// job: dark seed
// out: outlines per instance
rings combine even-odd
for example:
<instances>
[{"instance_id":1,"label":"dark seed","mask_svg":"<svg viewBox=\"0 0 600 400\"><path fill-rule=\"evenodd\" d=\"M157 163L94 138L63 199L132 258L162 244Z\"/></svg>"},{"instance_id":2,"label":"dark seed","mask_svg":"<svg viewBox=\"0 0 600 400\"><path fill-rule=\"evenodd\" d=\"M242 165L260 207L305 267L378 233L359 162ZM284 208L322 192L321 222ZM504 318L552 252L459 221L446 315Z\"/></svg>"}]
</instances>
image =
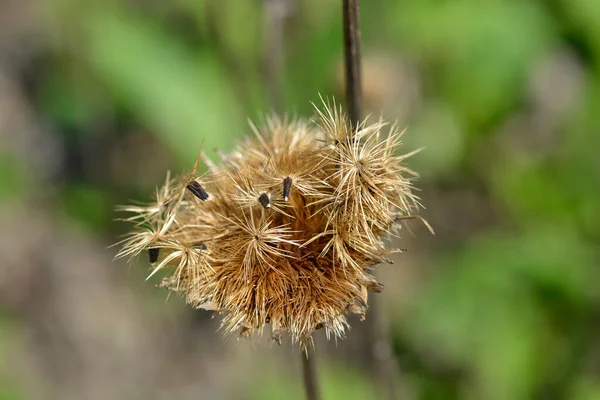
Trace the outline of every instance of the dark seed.
<instances>
[{"instance_id":1,"label":"dark seed","mask_svg":"<svg viewBox=\"0 0 600 400\"><path fill-rule=\"evenodd\" d=\"M201 250L206 250L207 248L207 247L204 243L200 242L201 243L197 243L192 246L195 248Z\"/></svg>"},{"instance_id":2,"label":"dark seed","mask_svg":"<svg viewBox=\"0 0 600 400\"><path fill-rule=\"evenodd\" d=\"M149 256L149 260L151 264L155 263L158 259L159 255L159 248L149 248L148 251Z\"/></svg>"},{"instance_id":3,"label":"dark seed","mask_svg":"<svg viewBox=\"0 0 600 400\"><path fill-rule=\"evenodd\" d=\"M187 189L191 191L196 197L203 201L206 201L209 197L208 193L205 190L197 181L193 180L186 185Z\"/></svg>"},{"instance_id":4,"label":"dark seed","mask_svg":"<svg viewBox=\"0 0 600 400\"><path fill-rule=\"evenodd\" d=\"M285 201L288 201L291 189L292 182L292 178L288 177L286 177L283 181L283 197Z\"/></svg>"},{"instance_id":5,"label":"dark seed","mask_svg":"<svg viewBox=\"0 0 600 400\"><path fill-rule=\"evenodd\" d=\"M270 208L271 206L269 197L267 193L262 193L258 198L258 200L263 207L266 208Z\"/></svg>"}]
</instances>

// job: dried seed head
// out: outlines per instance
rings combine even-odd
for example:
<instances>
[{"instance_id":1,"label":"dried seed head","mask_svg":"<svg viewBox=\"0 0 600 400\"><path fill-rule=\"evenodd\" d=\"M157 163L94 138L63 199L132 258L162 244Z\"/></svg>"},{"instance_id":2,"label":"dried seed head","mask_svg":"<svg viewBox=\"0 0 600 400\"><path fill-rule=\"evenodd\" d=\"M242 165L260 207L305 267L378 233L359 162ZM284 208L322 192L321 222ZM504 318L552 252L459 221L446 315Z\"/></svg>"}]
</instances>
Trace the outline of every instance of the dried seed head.
<instances>
[{"instance_id":1,"label":"dried seed head","mask_svg":"<svg viewBox=\"0 0 600 400\"><path fill-rule=\"evenodd\" d=\"M334 106L318 112L319 122L311 125L302 120L287 121L271 117L263 128L251 127L255 133L229 154L224 154L220 165L213 164L202 154L209 171L203 175L197 175L198 160L191 173L177 180L168 179L157 193L156 203L145 206L128 206L121 209L134 214L125 220L135 223L135 231L125 240L119 256L130 257L145 249L149 250L153 272L170 267L172 272L159 286L181 293L192 306L218 312L224 315L222 327L227 333L239 331L244 338L262 330L271 323L271 338L278 343L285 332L304 346L310 343L313 330L324 329L327 336L343 337L347 326L345 313L358 313L363 319L367 310L367 291L380 292L383 288L368 272L375 264L390 261L386 256L397 251L386 249L383 240L394 224L405 219L420 217L411 215L419 206L418 199L412 192L412 180L416 175L403 164L408 155L398 155L401 132L394 126L385 134L382 120L370 126L365 123L351 130L342 111Z\"/></svg>"}]
</instances>

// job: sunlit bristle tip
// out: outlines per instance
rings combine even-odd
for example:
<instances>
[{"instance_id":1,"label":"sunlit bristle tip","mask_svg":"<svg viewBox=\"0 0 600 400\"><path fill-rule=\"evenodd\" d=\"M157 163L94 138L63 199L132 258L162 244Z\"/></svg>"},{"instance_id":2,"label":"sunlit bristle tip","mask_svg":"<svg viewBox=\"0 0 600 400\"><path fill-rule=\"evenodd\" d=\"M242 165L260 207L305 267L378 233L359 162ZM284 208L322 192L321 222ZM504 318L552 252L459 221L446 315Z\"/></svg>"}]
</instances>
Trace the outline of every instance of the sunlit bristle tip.
<instances>
[{"instance_id":1,"label":"sunlit bristle tip","mask_svg":"<svg viewBox=\"0 0 600 400\"><path fill-rule=\"evenodd\" d=\"M262 333L269 324L271 340L280 344L287 335L305 351L313 344L312 334L320 329L328 337L343 338L348 328L346 314L356 314L362 319L368 314L368 292L380 293L384 288L369 273L379 263L393 263L387 256L403 252L386 248L384 239L402 223L417 219L432 231L428 223L414 212L421 206L413 188L416 175L405 163L412 153L400 154L402 131L381 121L350 125L338 104L329 105L317 110L313 123L300 119L291 120L270 116L262 126L251 125L252 134L230 152L220 154L221 164L215 164L203 154L198 157L190 173L174 179L169 174L150 204L121 207L128 214L124 220L133 224L133 231L120 243L122 247L117 256L130 259L147 250L151 267L150 279L160 272L166 276L159 285L182 295L191 306L223 315L221 328L227 335L237 331L243 338ZM208 171L201 176L200 160Z\"/></svg>"}]
</instances>

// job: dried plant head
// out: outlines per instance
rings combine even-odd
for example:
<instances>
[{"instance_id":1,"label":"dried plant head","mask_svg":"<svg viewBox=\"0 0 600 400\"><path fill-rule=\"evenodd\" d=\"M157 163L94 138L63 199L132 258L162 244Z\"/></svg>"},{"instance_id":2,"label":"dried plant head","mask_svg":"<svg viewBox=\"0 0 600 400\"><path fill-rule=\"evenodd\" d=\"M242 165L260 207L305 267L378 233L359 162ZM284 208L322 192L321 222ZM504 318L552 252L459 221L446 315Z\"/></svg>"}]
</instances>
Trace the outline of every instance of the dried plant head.
<instances>
[{"instance_id":1,"label":"dried plant head","mask_svg":"<svg viewBox=\"0 0 600 400\"><path fill-rule=\"evenodd\" d=\"M388 254L401 251L385 248L385 237L402 219L421 218L413 214L420 206L418 197L414 195L412 183L416 175L404 163L414 153L400 154L402 132L380 120L370 125L365 122L355 127L349 125L342 110L334 104L317 111L317 119L311 122L300 119L288 120L270 116L262 127L251 126L253 133L230 153L221 155L221 164L214 164L202 153L190 173L178 179L168 177L151 204L120 207L133 215L125 219L134 225L134 231L123 241L118 257L133 257L148 249L153 274L166 268L172 272L159 285L179 293L194 307L214 311L223 315L222 328L227 334L238 330L244 338L262 330L270 323L272 339L279 342L285 333L305 348L312 340L312 332L322 328L328 336L343 337L347 326L346 313L358 313L364 318L367 309L368 291L380 292L383 288L369 273L377 263L389 263ZM201 176L197 170L200 158L206 164L207 172Z\"/></svg>"}]
</instances>

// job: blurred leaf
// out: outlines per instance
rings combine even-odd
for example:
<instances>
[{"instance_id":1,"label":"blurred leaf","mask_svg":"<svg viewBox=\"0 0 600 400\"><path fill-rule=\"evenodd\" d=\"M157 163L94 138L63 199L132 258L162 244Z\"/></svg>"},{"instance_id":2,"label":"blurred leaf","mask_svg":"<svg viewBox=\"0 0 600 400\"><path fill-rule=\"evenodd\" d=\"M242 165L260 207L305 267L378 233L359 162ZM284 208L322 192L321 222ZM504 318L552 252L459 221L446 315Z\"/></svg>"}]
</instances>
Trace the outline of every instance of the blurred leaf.
<instances>
[{"instance_id":1,"label":"blurred leaf","mask_svg":"<svg viewBox=\"0 0 600 400\"><path fill-rule=\"evenodd\" d=\"M10 366L8 363L4 362L0 364L0 400L21 400L25 399L21 391L15 383L11 380ZM14 338L16 333L13 327L13 321L4 315L0 314L0 360L5 360L5 347L11 344Z\"/></svg>"},{"instance_id":2,"label":"blurred leaf","mask_svg":"<svg viewBox=\"0 0 600 400\"><path fill-rule=\"evenodd\" d=\"M205 49L194 54L166 35L150 22L132 14L101 8L84 16L87 36L83 46L90 63L127 105L145 122L155 129L164 141L187 160L192 160L198 152L204 138L206 150L229 147L232 138L238 135L241 128L238 104L225 76L221 72L211 52Z\"/></svg>"},{"instance_id":3,"label":"blurred leaf","mask_svg":"<svg viewBox=\"0 0 600 400\"><path fill-rule=\"evenodd\" d=\"M206 16L206 7L209 1L210 0L176 0L171 4L175 4L179 7L186 11L202 25L205 25L204 17Z\"/></svg>"},{"instance_id":4,"label":"blurred leaf","mask_svg":"<svg viewBox=\"0 0 600 400\"><path fill-rule=\"evenodd\" d=\"M597 117L597 110L600 105L600 85L594 84L589 87L584 105L580 107L566 127L562 129L557 139L558 144L556 154L545 155L541 159L533 152L510 150L498 158L499 162L492 165L492 175L488 178L497 197L503 200L507 208L515 214L515 222L525 224L554 219L576 224L590 232L600 233L600 214L594 211L600 200L600 160L597 156L597 150L600 146L600 122Z\"/></svg>"},{"instance_id":5,"label":"blurred leaf","mask_svg":"<svg viewBox=\"0 0 600 400\"><path fill-rule=\"evenodd\" d=\"M247 63L247 68L252 68L258 65L261 55L262 50L261 35L261 22L264 17L263 12L263 2L251 0L221 0L211 15L215 20L211 22L221 33L219 37L222 41L223 50L228 52L237 59Z\"/></svg>"},{"instance_id":6,"label":"blurred leaf","mask_svg":"<svg viewBox=\"0 0 600 400\"><path fill-rule=\"evenodd\" d=\"M530 165L526 163L519 163L514 161L507 164L500 165L496 168L493 180L497 194L511 211L515 212L515 219L517 223L530 224L541 219L546 220L551 218L563 220L572 216L574 204L569 200L569 195L557 179L556 171L551 170L540 165Z\"/></svg>"},{"instance_id":7,"label":"blurred leaf","mask_svg":"<svg viewBox=\"0 0 600 400\"><path fill-rule=\"evenodd\" d=\"M420 57L424 65L438 67L432 71L432 78L436 80L442 93L456 109L467 125L477 127L506 110L520 95L520 84L526 75L528 66L541 55L552 40L552 29L544 9L533 2L481 2L474 0L399 2L386 15L395 28L398 40Z\"/></svg>"},{"instance_id":8,"label":"blurred leaf","mask_svg":"<svg viewBox=\"0 0 600 400\"><path fill-rule=\"evenodd\" d=\"M569 301L580 303L590 299L595 291L594 283L593 252L580 241L572 230L537 227L522 235L491 234L472 241L464 249L445 261L432 279L429 289L423 293L405 325L410 337L427 353L432 353L451 362L471 368L476 377L477 398L496 399L511 399L528 398L545 372L543 360L552 358L546 347L550 330L541 310L542 304L536 293L536 289L550 285Z\"/></svg>"},{"instance_id":9,"label":"blurred leaf","mask_svg":"<svg viewBox=\"0 0 600 400\"><path fill-rule=\"evenodd\" d=\"M297 41L296 46L288 59L285 86L289 105L288 109L290 113L297 113L301 115L313 115L314 109L310 102L321 104L319 94L326 98L334 96L334 82L336 67L340 61L343 53L340 46L342 38L341 33L342 26L336 17L328 23L305 32ZM341 95L336 99L339 103L344 104ZM307 18L314 18L307 9Z\"/></svg>"},{"instance_id":10,"label":"blurred leaf","mask_svg":"<svg viewBox=\"0 0 600 400\"><path fill-rule=\"evenodd\" d=\"M596 75L591 78L591 83L586 94L586 101L579 107L574 119L565 128L562 136L564 147L564 156L561 160L561 165L556 178L560 183L562 190L569 194L576 210L576 215L579 219L582 227L589 231L593 231L600 237L600 215L597 211L597 207L600 202L600 158L597 151L600 147L600 119L597 112L600 107L600 76Z\"/></svg>"},{"instance_id":11,"label":"blurred leaf","mask_svg":"<svg viewBox=\"0 0 600 400\"><path fill-rule=\"evenodd\" d=\"M80 128L85 126L90 123L93 113L93 104L90 98L86 94L83 87L75 83L72 75L68 72L57 68L50 73L48 78L43 82L42 93L41 95L44 108L52 118L62 126L72 128ZM65 131L73 131L73 129Z\"/></svg>"},{"instance_id":12,"label":"blurred leaf","mask_svg":"<svg viewBox=\"0 0 600 400\"><path fill-rule=\"evenodd\" d=\"M567 20L573 20L578 31L583 35L593 50L597 68L600 66L600 2L593 0L561 0L563 11Z\"/></svg>"},{"instance_id":13,"label":"blurred leaf","mask_svg":"<svg viewBox=\"0 0 600 400\"><path fill-rule=\"evenodd\" d=\"M72 184L67 187L62 194L62 198L65 208L70 216L86 224L92 228L105 228L110 224L112 212L111 205L106 193L97 188L92 186Z\"/></svg>"},{"instance_id":14,"label":"blurred leaf","mask_svg":"<svg viewBox=\"0 0 600 400\"><path fill-rule=\"evenodd\" d=\"M12 155L6 154L0 152L0 202L18 198L24 194L25 194L29 179L28 175L26 171L17 159L15 159Z\"/></svg>"},{"instance_id":15,"label":"blurred leaf","mask_svg":"<svg viewBox=\"0 0 600 400\"><path fill-rule=\"evenodd\" d=\"M584 376L579 378L574 387L572 391L571 400L600 400L600 384L597 378L588 376Z\"/></svg>"},{"instance_id":16,"label":"blurred leaf","mask_svg":"<svg viewBox=\"0 0 600 400\"><path fill-rule=\"evenodd\" d=\"M418 171L422 177L426 179L432 176L451 176L456 173L457 166L464 158L464 133L459 120L450 108L443 104L428 104L413 126L410 126L407 132L403 137L409 149L424 147L424 151L415 156L410 162L415 165L414 169Z\"/></svg>"}]
</instances>

